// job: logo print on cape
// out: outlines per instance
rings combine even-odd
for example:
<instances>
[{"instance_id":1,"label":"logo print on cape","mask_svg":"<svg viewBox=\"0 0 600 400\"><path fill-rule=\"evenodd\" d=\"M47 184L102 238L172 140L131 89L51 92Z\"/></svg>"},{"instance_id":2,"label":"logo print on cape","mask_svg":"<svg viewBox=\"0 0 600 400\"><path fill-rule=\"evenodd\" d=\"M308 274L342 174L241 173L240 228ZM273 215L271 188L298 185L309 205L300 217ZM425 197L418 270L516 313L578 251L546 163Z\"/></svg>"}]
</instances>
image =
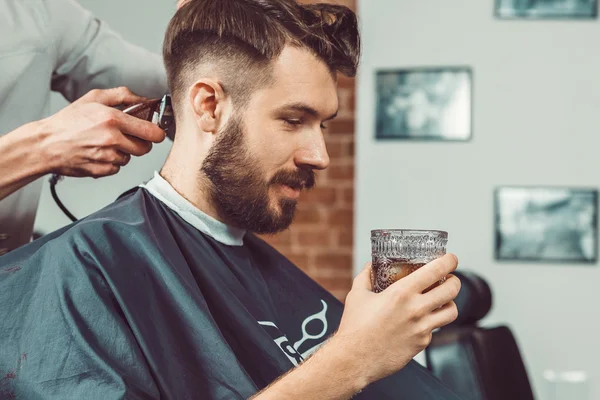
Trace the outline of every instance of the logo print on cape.
<instances>
[{"instance_id":1,"label":"logo print on cape","mask_svg":"<svg viewBox=\"0 0 600 400\"><path fill-rule=\"evenodd\" d=\"M300 353L300 348L303 344L322 339L326 335L328 328L328 322L326 318L326 314L328 307L327 303L325 301L321 300L323 306L322 310L306 318L303 322L301 327L302 333L302 338L296 342L292 346L286 336L282 335L274 340L274 341L295 367L297 366L318 349L323 343L322 341ZM317 334L312 334L307 331L308 324L313 321L319 321L322 325L322 330ZM281 334L276 324L270 321L257 321L262 326L269 327L273 327L277 329L279 334Z\"/></svg>"},{"instance_id":2,"label":"logo print on cape","mask_svg":"<svg viewBox=\"0 0 600 400\"><path fill-rule=\"evenodd\" d=\"M321 300L322 306L323 304L323 309L319 312L310 316L303 321L302 326L302 338L293 345L294 349L297 351L299 351L301 345L308 341L313 340L319 340L323 338L326 334L328 329L328 322L326 318L326 314L328 306L325 301ZM313 335L308 333L307 328L308 324L312 321L320 321L322 324L322 329L319 334ZM314 346L301 353L302 357L306 358L316 351L323 343L321 342Z\"/></svg>"}]
</instances>

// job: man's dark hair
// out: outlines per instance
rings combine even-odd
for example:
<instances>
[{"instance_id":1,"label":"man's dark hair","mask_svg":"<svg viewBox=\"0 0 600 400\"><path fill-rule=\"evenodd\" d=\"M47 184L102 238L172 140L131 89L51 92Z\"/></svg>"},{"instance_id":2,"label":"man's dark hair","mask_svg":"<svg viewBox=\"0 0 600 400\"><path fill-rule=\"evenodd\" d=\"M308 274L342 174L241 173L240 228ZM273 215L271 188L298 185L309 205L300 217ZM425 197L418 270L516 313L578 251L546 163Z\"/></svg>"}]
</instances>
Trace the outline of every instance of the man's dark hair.
<instances>
[{"instance_id":1,"label":"man's dark hair","mask_svg":"<svg viewBox=\"0 0 600 400\"><path fill-rule=\"evenodd\" d=\"M333 73L338 71L347 76L355 76L360 54L360 39L355 12L344 6L324 3L304 5L292 0L189 0L186 4L178 10L168 26L164 43L163 54L171 91L176 104L180 102L185 91L192 83L199 64L218 71L225 92L232 97L233 102L239 104L245 102L256 87L268 83L271 77L269 63L278 57L287 44L309 50L326 64Z\"/></svg>"}]
</instances>

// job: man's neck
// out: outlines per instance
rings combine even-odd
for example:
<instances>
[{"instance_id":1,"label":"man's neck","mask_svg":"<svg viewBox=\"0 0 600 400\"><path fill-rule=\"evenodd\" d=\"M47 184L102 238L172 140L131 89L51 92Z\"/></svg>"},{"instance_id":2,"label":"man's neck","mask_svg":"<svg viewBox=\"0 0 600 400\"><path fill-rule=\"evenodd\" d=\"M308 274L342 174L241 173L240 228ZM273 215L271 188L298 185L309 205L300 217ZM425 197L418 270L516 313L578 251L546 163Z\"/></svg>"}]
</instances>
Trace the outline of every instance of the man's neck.
<instances>
[{"instance_id":1,"label":"man's neck","mask_svg":"<svg viewBox=\"0 0 600 400\"><path fill-rule=\"evenodd\" d=\"M244 242L245 230L236 228L221 222L201 211L194 205L175 190L170 183L157 173L155 173L155 177L140 186L162 203L176 213L185 221L201 232L211 237L221 243L228 246L243 246Z\"/></svg>"},{"instance_id":2,"label":"man's neck","mask_svg":"<svg viewBox=\"0 0 600 400\"><path fill-rule=\"evenodd\" d=\"M182 141L176 141L173 145L172 149L164 165L159 174L183 197L201 211L215 219L221 222L226 223L218 214L215 208L210 202L207 178L202 175L201 168L202 162L206 154L195 154L192 149L202 149L198 144L183 144ZM197 173L190 173L190 171L197 171Z\"/></svg>"}]
</instances>

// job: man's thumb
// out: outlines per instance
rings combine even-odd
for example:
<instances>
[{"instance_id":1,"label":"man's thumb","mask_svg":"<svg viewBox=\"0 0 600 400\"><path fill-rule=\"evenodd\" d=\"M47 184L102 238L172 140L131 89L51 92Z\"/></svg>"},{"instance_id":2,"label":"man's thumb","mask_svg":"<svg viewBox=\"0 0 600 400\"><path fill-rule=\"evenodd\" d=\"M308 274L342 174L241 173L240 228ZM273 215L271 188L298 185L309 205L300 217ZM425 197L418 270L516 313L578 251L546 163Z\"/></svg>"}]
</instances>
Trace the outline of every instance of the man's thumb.
<instances>
[{"instance_id":1,"label":"man's thumb","mask_svg":"<svg viewBox=\"0 0 600 400\"><path fill-rule=\"evenodd\" d=\"M353 285L353 289L358 288L367 290L372 291L372 283L371 279L372 269L372 263L370 262L365 264L365 266L361 272L354 278Z\"/></svg>"}]
</instances>

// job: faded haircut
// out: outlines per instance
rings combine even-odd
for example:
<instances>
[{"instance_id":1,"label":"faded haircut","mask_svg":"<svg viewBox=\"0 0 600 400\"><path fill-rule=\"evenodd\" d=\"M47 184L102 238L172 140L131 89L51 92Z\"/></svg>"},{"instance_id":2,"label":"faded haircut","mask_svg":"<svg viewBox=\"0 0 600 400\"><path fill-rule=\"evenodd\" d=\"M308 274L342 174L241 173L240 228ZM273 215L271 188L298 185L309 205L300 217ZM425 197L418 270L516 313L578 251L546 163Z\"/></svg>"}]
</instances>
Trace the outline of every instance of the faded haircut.
<instances>
[{"instance_id":1,"label":"faded haircut","mask_svg":"<svg viewBox=\"0 0 600 400\"><path fill-rule=\"evenodd\" d=\"M355 13L345 6L322 3L306 5L298 3L294 0L189 0L177 12L168 26L164 40L163 53L171 93L176 104L181 104L186 91L206 68L212 71L218 71L219 81L225 92L237 106L244 104L256 88L269 84L272 78L272 61L276 59L287 45L307 49L328 66L332 74L338 72L351 77L355 76L360 56L360 37Z\"/></svg>"}]
</instances>

